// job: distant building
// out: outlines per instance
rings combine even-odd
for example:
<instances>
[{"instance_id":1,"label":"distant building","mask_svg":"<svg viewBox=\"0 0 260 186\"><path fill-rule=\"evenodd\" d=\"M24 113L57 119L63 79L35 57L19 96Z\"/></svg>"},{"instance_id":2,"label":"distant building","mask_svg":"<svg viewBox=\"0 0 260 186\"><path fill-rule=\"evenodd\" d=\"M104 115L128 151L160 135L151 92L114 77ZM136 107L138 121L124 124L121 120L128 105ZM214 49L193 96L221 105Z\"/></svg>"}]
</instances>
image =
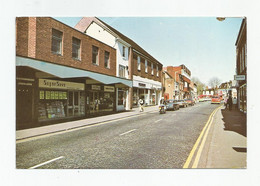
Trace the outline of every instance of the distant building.
<instances>
[{"instance_id":1,"label":"distant building","mask_svg":"<svg viewBox=\"0 0 260 186\"><path fill-rule=\"evenodd\" d=\"M165 100L172 99L176 98L175 97L175 83L174 79L167 71L163 71L163 96Z\"/></svg>"},{"instance_id":2,"label":"distant building","mask_svg":"<svg viewBox=\"0 0 260 186\"><path fill-rule=\"evenodd\" d=\"M242 76L242 77L238 82L236 86L237 87L238 99L238 107L242 112L246 113L247 111L247 22L245 17L242 22L238 36L235 44L236 48L236 75ZM244 75L244 79L243 77Z\"/></svg>"},{"instance_id":3,"label":"distant building","mask_svg":"<svg viewBox=\"0 0 260 186\"><path fill-rule=\"evenodd\" d=\"M182 99L191 98L191 90L190 86L191 80L191 73L189 69L184 65L179 65L181 66L169 66L162 68L166 71L173 77L175 81L174 94L174 99Z\"/></svg>"}]
</instances>

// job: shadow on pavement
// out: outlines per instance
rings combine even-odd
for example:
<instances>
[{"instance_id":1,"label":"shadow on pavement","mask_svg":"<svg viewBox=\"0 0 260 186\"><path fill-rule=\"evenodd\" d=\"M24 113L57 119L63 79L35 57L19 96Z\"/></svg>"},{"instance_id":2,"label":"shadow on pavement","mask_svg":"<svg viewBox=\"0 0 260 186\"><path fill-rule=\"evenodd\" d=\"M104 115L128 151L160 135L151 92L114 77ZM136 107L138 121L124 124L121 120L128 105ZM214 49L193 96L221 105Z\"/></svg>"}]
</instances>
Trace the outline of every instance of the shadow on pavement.
<instances>
[{"instance_id":1,"label":"shadow on pavement","mask_svg":"<svg viewBox=\"0 0 260 186\"><path fill-rule=\"evenodd\" d=\"M222 120L224 121L224 126L225 126L224 130L227 130L236 132L246 137L247 137L247 129L246 114L245 114L241 112L237 109L234 109L230 111L227 109L221 109L222 116L223 116ZM237 148L233 150L238 150Z\"/></svg>"}]
</instances>

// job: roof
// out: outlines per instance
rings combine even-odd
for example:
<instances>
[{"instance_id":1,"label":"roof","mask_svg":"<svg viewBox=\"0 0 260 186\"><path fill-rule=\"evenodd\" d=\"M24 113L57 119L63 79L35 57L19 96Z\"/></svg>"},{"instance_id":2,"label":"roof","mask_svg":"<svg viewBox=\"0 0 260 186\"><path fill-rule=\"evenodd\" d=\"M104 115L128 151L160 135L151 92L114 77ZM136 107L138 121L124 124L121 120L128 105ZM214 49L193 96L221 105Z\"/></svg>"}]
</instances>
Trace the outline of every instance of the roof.
<instances>
[{"instance_id":1,"label":"roof","mask_svg":"<svg viewBox=\"0 0 260 186\"><path fill-rule=\"evenodd\" d=\"M236 46L237 46L241 36L243 33L243 29L245 25L246 27L246 19L245 17L242 21L240 29L238 35L235 45Z\"/></svg>"},{"instance_id":2,"label":"roof","mask_svg":"<svg viewBox=\"0 0 260 186\"><path fill-rule=\"evenodd\" d=\"M76 24L75 29L77 29L82 32L85 32L92 22L94 22L98 24L101 24L107 28L115 34L121 39L131 45L132 48L146 56L152 60L162 65L162 63L161 63L152 56L136 43L132 40L126 36L121 33L117 30L112 27L99 19L96 17L84 17Z\"/></svg>"},{"instance_id":3,"label":"roof","mask_svg":"<svg viewBox=\"0 0 260 186\"><path fill-rule=\"evenodd\" d=\"M60 78L80 78L78 77L90 78L98 82L105 84L116 84L123 85L127 87L132 87L132 81L130 80L120 78L102 74L84 70L64 66L43 61L27 58L16 56L16 66L23 66L30 67L37 70L53 75Z\"/></svg>"}]
</instances>

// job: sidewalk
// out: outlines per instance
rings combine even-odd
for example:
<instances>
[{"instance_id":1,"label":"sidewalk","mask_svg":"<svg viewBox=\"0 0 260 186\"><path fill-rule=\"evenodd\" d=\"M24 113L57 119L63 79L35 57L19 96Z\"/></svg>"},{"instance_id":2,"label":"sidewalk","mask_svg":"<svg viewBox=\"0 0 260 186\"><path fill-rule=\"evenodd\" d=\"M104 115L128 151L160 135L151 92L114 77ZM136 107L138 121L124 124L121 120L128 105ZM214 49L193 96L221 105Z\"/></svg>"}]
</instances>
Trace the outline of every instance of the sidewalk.
<instances>
[{"instance_id":1,"label":"sidewalk","mask_svg":"<svg viewBox=\"0 0 260 186\"><path fill-rule=\"evenodd\" d=\"M139 112L139 108L134 108L130 111L122 112L114 114L103 116L86 119L56 124L41 127L28 129L20 130L16 131L16 140L19 140L36 136L63 131L75 128L83 127L84 126L91 125L103 122L114 120L121 118L123 118L135 115L142 114L142 111L141 113ZM147 106L149 107L144 107L144 113L157 111L158 110L158 106Z\"/></svg>"},{"instance_id":2,"label":"sidewalk","mask_svg":"<svg viewBox=\"0 0 260 186\"><path fill-rule=\"evenodd\" d=\"M236 109L231 111L230 111L223 106L215 115L213 124L212 129L212 133L211 140L209 146L207 157L206 168L247 168L247 148L246 115Z\"/></svg>"}]
</instances>

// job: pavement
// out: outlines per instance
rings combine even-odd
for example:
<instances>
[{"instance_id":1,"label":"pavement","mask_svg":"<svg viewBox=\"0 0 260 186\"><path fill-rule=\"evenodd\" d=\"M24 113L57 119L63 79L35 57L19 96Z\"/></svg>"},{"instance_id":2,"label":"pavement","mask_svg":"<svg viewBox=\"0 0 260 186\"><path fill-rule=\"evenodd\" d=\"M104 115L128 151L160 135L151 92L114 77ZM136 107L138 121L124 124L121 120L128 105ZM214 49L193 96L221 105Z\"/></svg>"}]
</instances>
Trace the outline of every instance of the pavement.
<instances>
[{"instance_id":1,"label":"pavement","mask_svg":"<svg viewBox=\"0 0 260 186\"><path fill-rule=\"evenodd\" d=\"M57 132L65 131L68 130L82 127L95 124L114 120L132 116L149 112L154 112L158 111L158 106L147 106L149 107L144 107L144 112L139 112L139 108L133 108L132 110L124 112L102 116L91 118L73 121L56 124L45 126L34 128L20 130L16 131L16 140L20 140L29 138Z\"/></svg>"},{"instance_id":2,"label":"pavement","mask_svg":"<svg viewBox=\"0 0 260 186\"><path fill-rule=\"evenodd\" d=\"M215 113L214 120L212 128L211 135L208 139L209 145L207 156L207 161L203 168L247 168L247 129L246 114L242 113L238 109L234 109L230 111L223 106Z\"/></svg>"},{"instance_id":3,"label":"pavement","mask_svg":"<svg viewBox=\"0 0 260 186\"><path fill-rule=\"evenodd\" d=\"M235 109L231 111L227 110L223 106L216 112L210 134L207 138L208 144L206 156L206 160L202 161L202 162L198 168L246 168L247 148L246 115ZM144 107L144 112L139 112L139 108L134 108L130 111L123 112L109 115L86 119L68 122L52 125L35 128L20 130L16 131L16 140L19 141L20 140L52 133L64 131L71 129L78 128L99 123L120 119L149 112L158 112L158 106Z\"/></svg>"}]
</instances>

